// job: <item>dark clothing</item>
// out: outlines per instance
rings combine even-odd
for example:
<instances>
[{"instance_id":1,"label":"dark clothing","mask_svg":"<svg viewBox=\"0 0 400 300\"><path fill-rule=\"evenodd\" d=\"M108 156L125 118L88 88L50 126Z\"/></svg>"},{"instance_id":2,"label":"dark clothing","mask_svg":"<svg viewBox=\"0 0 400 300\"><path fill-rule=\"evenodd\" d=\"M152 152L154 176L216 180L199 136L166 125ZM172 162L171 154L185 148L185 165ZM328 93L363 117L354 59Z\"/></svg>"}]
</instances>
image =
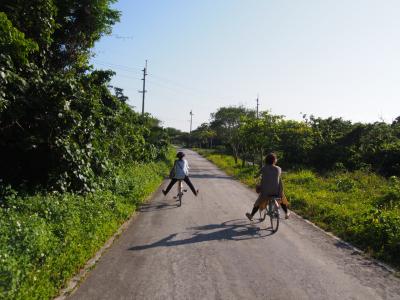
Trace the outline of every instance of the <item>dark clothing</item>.
<instances>
[{"instance_id":1,"label":"dark clothing","mask_svg":"<svg viewBox=\"0 0 400 300\"><path fill-rule=\"evenodd\" d=\"M195 196L196 194L197 196L197 192L194 187L188 176L184 176L186 177L182 179L189 187ZM173 186L179 179L173 178L170 182L168 186L165 191L165 194L167 194Z\"/></svg>"}]
</instances>

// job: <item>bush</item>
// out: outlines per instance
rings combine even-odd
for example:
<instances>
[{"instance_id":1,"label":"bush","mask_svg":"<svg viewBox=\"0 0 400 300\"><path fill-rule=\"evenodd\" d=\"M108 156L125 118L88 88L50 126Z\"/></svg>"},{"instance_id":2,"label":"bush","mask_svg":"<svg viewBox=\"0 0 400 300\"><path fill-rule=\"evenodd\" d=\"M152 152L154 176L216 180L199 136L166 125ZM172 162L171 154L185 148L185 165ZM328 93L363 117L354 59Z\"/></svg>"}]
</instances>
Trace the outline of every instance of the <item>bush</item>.
<instances>
[{"instance_id":1,"label":"bush","mask_svg":"<svg viewBox=\"0 0 400 300\"><path fill-rule=\"evenodd\" d=\"M353 179L346 176L340 176L336 178L336 190L339 192L349 192L355 188L356 186L356 184L354 180Z\"/></svg>"},{"instance_id":2,"label":"bush","mask_svg":"<svg viewBox=\"0 0 400 300\"><path fill-rule=\"evenodd\" d=\"M381 209L393 210L400 209L400 180L395 176L390 177L390 182L389 186L381 196L375 199L373 203L376 208Z\"/></svg>"},{"instance_id":3,"label":"bush","mask_svg":"<svg viewBox=\"0 0 400 300\"><path fill-rule=\"evenodd\" d=\"M296 184L311 184L316 182L316 177L314 173L308 170L302 170L298 172L296 172L295 176L291 176L290 179L290 181Z\"/></svg>"},{"instance_id":4,"label":"bush","mask_svg":"<svg viewBox=\"0 0 400 300\"><path fill-rule=\"evenodd\" d=\"M48 299L54 296L65 282L69 278L90 258L131 214L140 203L160 184L171 164L172 156L168 154L168 160L143 164L138 163L119 169L114 179L105 189L82 195L70 193L38 193L34 195L19 194L10 188L3 188L0 206L0 295L6 299Z\"/></svg>"}]
</instances>

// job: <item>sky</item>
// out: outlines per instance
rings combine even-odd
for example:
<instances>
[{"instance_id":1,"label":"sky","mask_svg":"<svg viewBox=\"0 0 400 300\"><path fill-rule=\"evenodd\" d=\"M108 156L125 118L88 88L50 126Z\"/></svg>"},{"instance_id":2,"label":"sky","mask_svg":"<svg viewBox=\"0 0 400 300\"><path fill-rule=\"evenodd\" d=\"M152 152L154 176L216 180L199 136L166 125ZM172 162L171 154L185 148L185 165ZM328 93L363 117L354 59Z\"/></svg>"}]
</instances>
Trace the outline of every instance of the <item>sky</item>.
<instances>
[{"instance_id":1,"label":"sky","mask_svg":"<svg viewBox=\"0 0 400 300\"><path fill-rule=\"evenodd\" d=\"M400 115L400 1L396 0L207 0L198 1L191 0L121 0L112 6L122 13L121 21L114 26L112 35L105 36L95 45L92 63L96 68L113 70L117 73L112 82L114 86L122 88L137 111L141 111L142 68L148 59L145 111L160 119L164 127L172 127L189 132L190 124L190 111L193 111L193 129L202 123L210 121L210 115L220 107L241 105L255 110L258 95L261 110L269 110L274 114L283 115L288 119L301 120L303 114L325 117L339 117L356 122L391 121Z\"/></svg>"}]
</instances>

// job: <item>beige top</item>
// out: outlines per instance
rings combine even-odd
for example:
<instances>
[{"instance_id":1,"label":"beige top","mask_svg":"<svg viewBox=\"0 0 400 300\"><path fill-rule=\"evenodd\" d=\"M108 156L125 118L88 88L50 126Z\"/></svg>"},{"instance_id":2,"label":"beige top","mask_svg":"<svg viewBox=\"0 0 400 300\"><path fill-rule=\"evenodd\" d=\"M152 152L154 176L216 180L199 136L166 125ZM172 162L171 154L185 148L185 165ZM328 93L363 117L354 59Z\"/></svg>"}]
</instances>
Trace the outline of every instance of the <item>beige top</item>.
<instances>
[{"instance_id":1,"label":"beige top","mask_svg":"<svg viewBox=\"0 0 400 300\"><path fill-rule=\"evenodd\" d=\"M283 191L283 186L281 178L281 174L282 172L280 167L273 165L265 165L261 170L260 172L262 177L261 180L261 197L274 196L282 197Z\"/></svg>"}]
</instances>

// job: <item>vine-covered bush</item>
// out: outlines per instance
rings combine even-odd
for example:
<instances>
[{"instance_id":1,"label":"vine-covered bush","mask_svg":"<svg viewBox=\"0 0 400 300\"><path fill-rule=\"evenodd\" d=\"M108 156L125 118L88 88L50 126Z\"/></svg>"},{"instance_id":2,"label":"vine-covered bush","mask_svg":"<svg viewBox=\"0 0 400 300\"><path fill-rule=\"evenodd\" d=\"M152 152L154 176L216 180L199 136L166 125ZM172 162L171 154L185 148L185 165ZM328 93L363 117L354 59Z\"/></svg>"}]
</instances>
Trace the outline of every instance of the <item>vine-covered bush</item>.
<instances>
[{"instance_id":1,"label":"vine-covered bush","mask_svg":"<svg viewBox=\"0 0 400 300\"><path fill-rule=\"evenodd\" d=\"M114 73L110 71L93 70L89 63L90 49L99 38L110 31L112 26L119 18L119 13L109 7L113 0L63 2L50 0L30 1L18 1L4 0L0 5L0 180L16 187L34 188L38 186L49 190L88 192L101 187L104 178L111 177L120 166L127 163L152 161L164 155L166 148L165 135L157 121L147 115L143 117L134 111L125 103L126 99L120 88L115 95L110 91L109 84Z\"/></svg>"}]
</instances>

